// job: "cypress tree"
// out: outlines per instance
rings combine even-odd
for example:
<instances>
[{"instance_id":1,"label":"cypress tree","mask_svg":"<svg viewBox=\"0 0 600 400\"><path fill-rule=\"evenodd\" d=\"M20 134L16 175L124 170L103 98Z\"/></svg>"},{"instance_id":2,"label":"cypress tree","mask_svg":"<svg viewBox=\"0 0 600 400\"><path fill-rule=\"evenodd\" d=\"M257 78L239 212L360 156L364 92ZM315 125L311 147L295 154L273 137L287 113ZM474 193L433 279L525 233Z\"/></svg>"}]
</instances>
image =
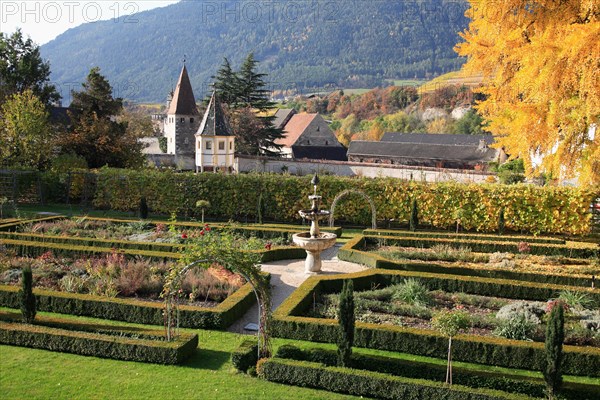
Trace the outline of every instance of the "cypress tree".
<instances>
[{"instance_id":1,"label":"cypress tree","mask_svg":"<svg viewBox=\"0 0 600 400\"><path fill-rule=\"evenodd\" d=\"M36 314L36 299L32 292L32 272L30 266L27 266L22 269L22 289L20 290L21 310L24 322L29 324L33 322L35 318Z\"/></svg>"},{"instance_id":2,"label":"cypress tree","mask_svg":"<svg viewBox=\"0 0 600 400\"><path fill-rule=\"evenodd\" d=\"M505 222L504 207L501 207L499 212L498 223L498 234L501 235L504 233L505 227Z\"/></svg>"},{"instance_id":3,"label":"cypress tree","mask_svg":"<svg viewBox=\"0 0 600 400\"><path fill-rule=\"evenodd\" d=\"M562 384L562 376L561 371L563 354L562 353L562 347L564 339L564 310L562 302L556 302L552 308L549 317L546 329L546 337L545 341L546 359L545 365L543 371L544 378L546 382L547 392L549 399L554 399Z\"/></svg>"},{"instance_id":4,"label":"cypress tree","mask_svg":"<svg viewBox=\"0 0 600 400\"><path fill-rule=\"evenodd\" d=\"M139 210L140 218L145 219L149 218L148 217L149 210L148 209L147 202L145 197L141 197L140 201Z\"/></svg>"},{"instance_id":5,"label":"cypress tree","mask_svg":"<svg viewBox=\"0 0 600 400\"><path fill-rule=\"evenodd\" d=\"M353 281L349 279L348 280L344 280L339 302L338 317L339 322L338 347L338 365L342 367L349 367L354 337L355 320L354 309L353 286Z\"/></svg>"},{"instance_id":6,"label":"cypress tree","mask_svg":"<svg viewBox=\"0 0 600 400\"><path fill-rule=\"evenodd\" d=\"M419 223L418 218L418 213L417 200L413 199L410 218L409 222L410 228L411 231L415 231L417 228Z\"/></svg>"}]
</instances>

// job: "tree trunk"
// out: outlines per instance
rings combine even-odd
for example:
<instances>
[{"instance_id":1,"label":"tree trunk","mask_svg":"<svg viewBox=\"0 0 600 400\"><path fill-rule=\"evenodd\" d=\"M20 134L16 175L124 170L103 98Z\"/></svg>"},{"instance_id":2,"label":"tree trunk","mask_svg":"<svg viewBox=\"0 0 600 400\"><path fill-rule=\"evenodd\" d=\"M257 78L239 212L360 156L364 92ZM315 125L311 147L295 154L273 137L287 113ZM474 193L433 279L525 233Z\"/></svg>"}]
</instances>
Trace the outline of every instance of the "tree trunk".
<instances>
[{"instance_id":1,"label":"tree trunk","mask_svg":"<svg viewBox=\"0 0 600 400\"><path fill-rule=\"evenodd\" d=\"M452 363L451 356L451 351L452 339L450 336L449 338L448 354L447 363L446 383L447 384L451 385L452 383L452 376L451 361Z\"/></svg>"}]
</instances>

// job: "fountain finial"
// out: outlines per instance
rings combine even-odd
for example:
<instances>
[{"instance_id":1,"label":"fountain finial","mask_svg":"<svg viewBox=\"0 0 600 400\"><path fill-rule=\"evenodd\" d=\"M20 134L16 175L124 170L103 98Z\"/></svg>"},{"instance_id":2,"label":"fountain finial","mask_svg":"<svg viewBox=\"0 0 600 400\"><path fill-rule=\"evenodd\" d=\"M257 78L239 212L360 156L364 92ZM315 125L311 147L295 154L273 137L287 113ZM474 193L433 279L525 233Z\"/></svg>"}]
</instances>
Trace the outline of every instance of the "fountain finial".
<instances>
[{"instance_id":1,"label":"fountain finial","mask_svg":"<svg viewBox=\"0 0 600 400\"><path fill-rule=\"evenodd\" d=\"M318 184L319 186L320 180L317 173L315 173L311 181L312 186L313 184L314 190L314 194L316 197L317 189Z\"/></svg>"}]
</instances>

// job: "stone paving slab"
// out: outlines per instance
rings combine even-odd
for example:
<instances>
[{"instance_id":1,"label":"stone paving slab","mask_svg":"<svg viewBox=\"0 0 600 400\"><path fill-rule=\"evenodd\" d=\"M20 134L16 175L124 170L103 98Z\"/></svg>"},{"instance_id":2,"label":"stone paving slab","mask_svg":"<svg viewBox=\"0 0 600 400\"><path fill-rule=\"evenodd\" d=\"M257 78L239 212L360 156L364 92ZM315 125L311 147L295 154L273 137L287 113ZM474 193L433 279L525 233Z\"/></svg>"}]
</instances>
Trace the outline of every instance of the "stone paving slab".
<instances>
[{"instance_id":1,"label":"stone paving slab","mask_svg":"<svg viewBox=\"0 0 600 400\"><path fill-rule=\"evenodd\" d=\"M304 271L304 259L298 260L285 260L262 264L261 270L271 273L272 297L272 309L274 310L298 287L309 277ZM366 266L339 260L337 257L337 253L342 244L336 244L335 246L327 250L322 253L322 274L328 274L326 275L349 273L361 271L367 269ZM228 328L228 331L237 333L248 334L255 334L255 332L243 330L248 323L257 323L258 319L258 306L255 304L241 319Z\"/></svg>"}]
</instances>

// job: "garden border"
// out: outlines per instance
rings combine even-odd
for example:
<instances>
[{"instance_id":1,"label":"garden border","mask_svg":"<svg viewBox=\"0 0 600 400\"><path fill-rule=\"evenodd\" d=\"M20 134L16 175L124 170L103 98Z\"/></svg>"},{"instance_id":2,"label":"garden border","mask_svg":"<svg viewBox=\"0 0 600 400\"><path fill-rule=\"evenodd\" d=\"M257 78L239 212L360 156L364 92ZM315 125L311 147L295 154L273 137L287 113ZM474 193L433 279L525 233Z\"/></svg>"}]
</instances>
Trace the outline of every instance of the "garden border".
<instances>
[{"instance_id":1,"label":"garden border","mask_svg":"<svg viewBox=\"0 0 600 400\"><path fill-rule=\"evenodd\" d=\"M190 356L196 349L198 345L198 334L181 333L174 341L170 342L146 338L138 338L122 336L125 334L164 337L164 331L144 328L135 328L119 326L106 326L70 320L37 316L34 324L27 324L13 321L19 314L0 312L0 343L10 345L35 348L91 356L123 360L164 364L179 364ZM94 333L93 330L100 329L105 332L114 332L114 335L103 333Z\"/></svg>"},{"instance_id":2,"label":"garden border","mask_svg":"<svg viewBox=\"0 0 600 400\"><path fill-rule=\"evenodd\" d=\"M372 269L355 273L338 276L320 276L310 277L283 302L273 314L273 335L282 338L332 343L336 341L338 330L338 322L332 319L314 318L298 316L313 303L315 296L341 290L343 279L353 279L355 290L370 289L372 283L390 283L397 279L413 277L423 280L435 280L454 290L469 292L465 287L484 289L488 285L488 290L507 291L503 297L537 300L551 298L547 294L562 287L555 285L542 285L534 283L482 278L467 278L459 276ZM529 342L461 334L453 339L454 359L461 361L513 368L540 370L545 358L544 343ZM436 331L356 322L355 343L356 347L362 347L444 358L447 352L447 338ZM600 348L571 346L564 346L563 372L568 374L600 377ZM600 297L600 289L588 289L571 287L573 290L591 293L597 302Z\"/></svg>"},{"instance_id":3,"label":"garden border","mask_svg":"<svg viewBox=\"0 0 600 400\"><path fill-rule=\"evenodd\" d=\"M380 255L364 251L365 241L369 238L377 239L380 237L374 236L362 236L358 235L341 247L338 253L338 259L364 265L372 268L446 274L455 274L461 276L476 276L490 278L516 280L539 283L545 283L559 285L586 287L591 286L591 278L584 275L543 274L489 267L475 268L452 265L446 265L428 261L421 262L393 260L384 257Z\"/></svg>"}]
</instances>

